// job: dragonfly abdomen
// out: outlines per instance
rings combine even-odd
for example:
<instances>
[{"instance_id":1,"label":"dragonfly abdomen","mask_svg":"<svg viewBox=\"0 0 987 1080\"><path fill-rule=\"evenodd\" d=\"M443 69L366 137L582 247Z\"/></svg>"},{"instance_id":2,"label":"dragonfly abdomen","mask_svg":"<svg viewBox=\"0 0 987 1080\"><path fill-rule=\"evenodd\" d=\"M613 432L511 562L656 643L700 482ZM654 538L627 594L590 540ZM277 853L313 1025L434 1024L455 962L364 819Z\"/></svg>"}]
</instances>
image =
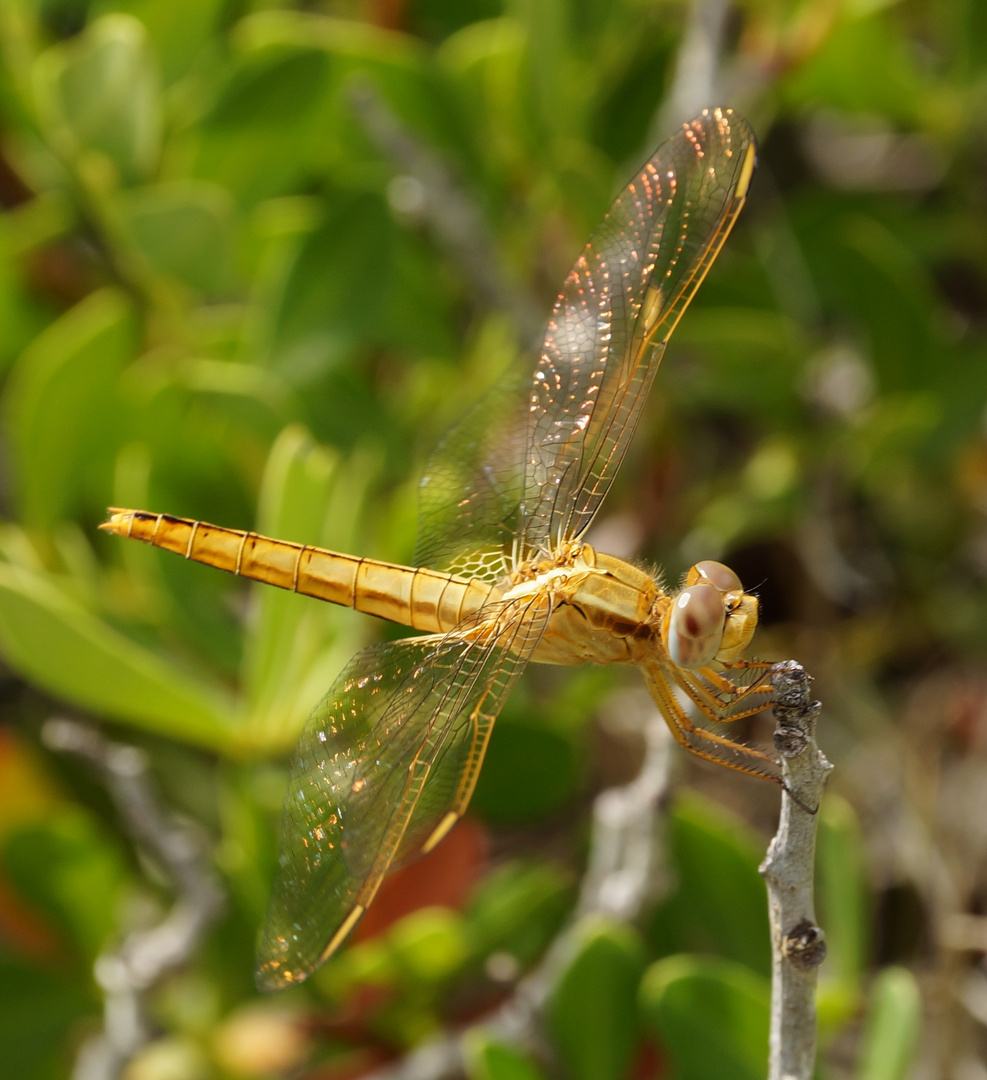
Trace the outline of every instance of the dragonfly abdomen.
<instances>
[{"instance_id":1,"label":"dragonfly abdomen","mask_svg":"<svg viewBox=\"0 0 987 1080\"><path fill-rule=\"evenodd\" d=\"M247 531L230 529L195 520L142 511L112 509L110 520L101 526L105 530L144 542L235 574L368 613L430 633L445 633L490 599L495 587L481 581L467 580L426 568L412 568L266 537Z\"/></svg>"}]
</instances>

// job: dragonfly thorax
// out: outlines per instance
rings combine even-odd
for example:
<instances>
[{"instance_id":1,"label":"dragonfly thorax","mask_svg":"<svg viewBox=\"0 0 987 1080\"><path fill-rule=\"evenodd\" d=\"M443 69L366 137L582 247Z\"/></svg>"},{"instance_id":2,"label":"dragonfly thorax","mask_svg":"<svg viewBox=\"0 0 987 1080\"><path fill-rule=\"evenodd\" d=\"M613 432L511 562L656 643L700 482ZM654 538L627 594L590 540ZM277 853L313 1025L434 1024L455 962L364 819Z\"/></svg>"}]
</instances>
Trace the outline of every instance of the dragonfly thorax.
<instances>
[{"instance_id":1,"label":"dragonfly thorax","mask_svg":"<svg viewBox=\"0 0 987 1080\"><path fill-rule=\"evenodd\" d=\"M645 664L668 660L680 668L701 668L712 662L731 663L749 645L757 623L757 599L745 593L736 575L721 563L703 562L690 570L680 593L668 594L650 573L613 556L601 554L588 545L569 544L558 556L524 564L504 598L530 597L551 604L551 615L544 635L532 658L539 662L566 665L588 662Z\"/></svg>"},{"instance_id":2,"label":"dragonfly thorax","mask_svg":"<svg viewBox=\"0 0 987 1080\"><path fill-rule=\"evenodd\" d=\"M660 648L660 618L657 605L663 594L652 576L645 571L612 556L598 553L589 545L568 545L563 558L554 565L543 565L534 580L517 582L515 590L529 589L536 594L543 591L552 598L552 613L544 635L532 658L539 662L568 665L586 662L607 663L635 663L642 653Z\"/></svg>"}]
</instances>

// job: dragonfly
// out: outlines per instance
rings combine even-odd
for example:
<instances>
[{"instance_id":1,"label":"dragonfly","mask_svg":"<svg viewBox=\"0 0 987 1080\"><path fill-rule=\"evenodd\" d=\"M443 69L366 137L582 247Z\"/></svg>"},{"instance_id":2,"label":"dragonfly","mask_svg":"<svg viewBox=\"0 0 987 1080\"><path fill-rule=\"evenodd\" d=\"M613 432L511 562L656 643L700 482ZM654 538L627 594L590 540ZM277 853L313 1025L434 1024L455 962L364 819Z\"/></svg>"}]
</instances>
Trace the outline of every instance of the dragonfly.
<instances>
[{"instance_id":1,"label":"dragonfly","mask_svg":"<svg viewBox=\"0 0 987 1080\"><path fill-rule=\"evenodd\" d=\"M501 383L451 430L429 457L421 484L419 542L413 566L398 565L163 514L112 507L102 528L231 572L409 626L422 634L372 645L357 653L316 707L294 753L284 804L278 864L258 949L257 985L269 991L302 982L339 948L365 913L389 870L435 848L466 812L499 711L528 661L559 665L594 663L635 665L676 740L694 755L783 784L776 759L727 735L724 725L772 706L771 664L742 659L757 625L758 602L729 567L711 560L695 564L678 589L668 589L651 572L596 550L584 539L625 456L670 335L712 265L744 204L756 163L756 141L748 123L728 109L705 110L662 144L622 191L572 267L555 302L533 370Z\"/></svg>"}]
</instances>

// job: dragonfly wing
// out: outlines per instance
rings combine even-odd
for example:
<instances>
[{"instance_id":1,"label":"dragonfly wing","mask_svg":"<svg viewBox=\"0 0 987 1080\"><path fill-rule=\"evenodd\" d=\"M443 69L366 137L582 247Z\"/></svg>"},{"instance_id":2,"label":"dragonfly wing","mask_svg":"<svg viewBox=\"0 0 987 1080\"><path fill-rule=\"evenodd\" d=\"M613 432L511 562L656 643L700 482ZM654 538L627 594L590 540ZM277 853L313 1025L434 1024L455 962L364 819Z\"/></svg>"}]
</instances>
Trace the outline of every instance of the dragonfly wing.
<instances>
[{"instance_id":1,"label":"dragonfly wing","mask_svg":"<svg viewBox=\"0 0 987 1080\"><path fill-rule=\"evenodd\" d=\"M528 378L510 377L487 393L443 438L428 457L420 487L420 520L415 565L434 566L465 576L496 582L509 570L512 545L522 526L521 511L524 486L524 462L527 454L528 426L525 404L528 393Z\"/></svg>"},{"instance_id":2,"label":"dragonfly wing","mask_svg":"<svg viewBox=\"0 0 987 1080\"><path fill-rule=\"evenodd\" d=\"M755 139L748 124L728 110L707 110L662 145L619 196L568 275L556 302L533 376L497 390L446 437L430 458L422 488L422 525L419 550L423 562L461 572L480 565L478 576L493 580L499 566L586 532L625 455L669 336L712 263L743 204L755 163Z\"/></svg>"},{"instance_id":3,"label":"dragonfly wing","mask_svg":"<svg viewBox=\"0 0 987 1080\"><path fill-rule=\"evenodd\" d=\"M570 272L554 308L531 387L529 406L530 427L524 486L524 544L527 549L582 535L591 523L623 459L669 337L719 251L744 202L756 159L756 144L749 124L728 110L707 110L664 143L621 193Z\"/></svg>"},{"instance_id":4,"label":"dragonfly wing","mask_svg":"<svg viewBox=\"0 0 987 1080\"><path fill-rule=\"evenodd\" d=\"M462 812L472 792L494 719L542 632L548 615L548 603L490 604L452 633L377 644L357 654L313 713L296 751L284 804L279 861L258 953L257 982L263 989L276 989L303 980L341 944L372 900L385 873L398 860L438 842Z\"/></svg>"}]
</instances>

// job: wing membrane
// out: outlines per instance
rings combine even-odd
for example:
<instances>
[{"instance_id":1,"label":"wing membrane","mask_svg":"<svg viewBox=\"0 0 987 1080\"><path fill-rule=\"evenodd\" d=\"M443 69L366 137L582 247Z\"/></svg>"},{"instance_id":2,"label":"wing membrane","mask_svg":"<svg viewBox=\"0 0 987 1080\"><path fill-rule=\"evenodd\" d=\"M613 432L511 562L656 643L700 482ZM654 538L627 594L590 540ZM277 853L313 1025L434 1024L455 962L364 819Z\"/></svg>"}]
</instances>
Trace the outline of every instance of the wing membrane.
<instances>
[{"instance_id":1,"label":"wing membrane","mask_svg":"<svg viewBox=\"0 0 987 1080\"><path fill-rule=\"evenodd\" d=\"M414 564L439 567L458 574L496 582L510 569L510 553L523 524L521 514L524 485L524 463L527 452L528 423L525 405L528 394L528 380L515 375L487 393L475 407L446 434L427 459L420 489L419 535Z\"/></svg>"},{"instance_id":2,"label":"wing membrane","mask_svg":"<svg viewBox=\"0 0 987 1080\"><path fill-rule=\"evenodd\" d=\"M520 394L511 388L499 391L480 409L486 425L478 431L472 416L452 431L430 461L422 493L422 531L419 551L430 563L457 569L470 563L494 566L498 560L524 558L563 539L578 538L589 527L623 459L669 336L715 258L742 205L754 166L755 142L748 124L727 110L709 110L699 116L661 146L620 195L568 275L555 305L536 368Z\"/></svg>"},{"instance_id":3,"label":"wing membrane","mask_svg":"<svg viewBox=\"0 0 987 1080\"><path fill-rule=\"evenodd\" d=\"M258 954L258 983L265 989L276 989L305 978L341 943L372 899L383 876L394 863L420 848L439 830L442 835L465 808L471 794L494 719L545 626L547 604L492 604L453 633L379 644L358 652L312 715L296 751L284 805L279 862Z\"/></svg>"}]
</instances>

